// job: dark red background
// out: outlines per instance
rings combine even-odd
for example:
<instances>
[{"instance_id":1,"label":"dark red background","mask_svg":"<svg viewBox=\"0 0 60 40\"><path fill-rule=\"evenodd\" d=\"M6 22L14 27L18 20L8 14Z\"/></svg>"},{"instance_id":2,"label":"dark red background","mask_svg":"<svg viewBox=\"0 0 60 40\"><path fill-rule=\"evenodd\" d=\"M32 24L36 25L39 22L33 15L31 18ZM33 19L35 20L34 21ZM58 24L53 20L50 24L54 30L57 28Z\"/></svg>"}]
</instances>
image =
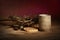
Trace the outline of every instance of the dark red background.
<instances>
[{"instance_id":1,"label":"dark red background","mask_svg":"<svg viewBox=\"0 0 60 40\"><path fill-rule=\"evenodd\" d=\"M60 1L58 0L0 0L0 4L1 4L0 8L1 12L0 11L0 16L4 16L15 15L19 16L28 15L30 16L42 13L45 13L50 14L54 17L60 17Z\"/></svg>"}]
</instances>

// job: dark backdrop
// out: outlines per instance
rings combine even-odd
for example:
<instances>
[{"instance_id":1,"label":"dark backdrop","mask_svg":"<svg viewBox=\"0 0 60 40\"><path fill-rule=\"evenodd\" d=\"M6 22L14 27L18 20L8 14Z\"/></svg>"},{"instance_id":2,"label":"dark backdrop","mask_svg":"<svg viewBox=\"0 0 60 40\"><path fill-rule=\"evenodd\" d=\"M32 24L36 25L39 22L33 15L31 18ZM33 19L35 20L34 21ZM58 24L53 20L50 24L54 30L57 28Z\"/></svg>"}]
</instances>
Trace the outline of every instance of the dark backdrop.
<instances>
[{"instance_id":1,"label":"dark backdrop","mask_svg":"<svg viewBox=\"0 0 60 40\"><path fill-rule=\"evenodd\" d=\"M7 16L6 17L10 15L23 16L25 15L34 16L34 15L42 13L51 14L52 16L57 18L58 17L59 19L60 15L60 8L59 4L60 6L60 1L58 0L0 0L0 5L1 3L0 8L0 16L5 16L3 17Z\"/></svg>"}]
</instances>

